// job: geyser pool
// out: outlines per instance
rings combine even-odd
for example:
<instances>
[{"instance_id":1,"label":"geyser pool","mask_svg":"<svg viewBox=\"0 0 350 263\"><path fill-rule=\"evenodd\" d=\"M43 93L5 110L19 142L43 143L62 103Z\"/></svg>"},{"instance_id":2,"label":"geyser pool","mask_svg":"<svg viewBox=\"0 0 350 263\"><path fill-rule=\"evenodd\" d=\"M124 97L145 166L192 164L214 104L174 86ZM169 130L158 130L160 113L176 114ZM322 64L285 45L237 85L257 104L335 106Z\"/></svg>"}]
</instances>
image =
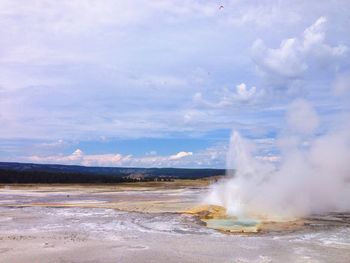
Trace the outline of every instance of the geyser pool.
<instances>
[{"instance_id":1,"label":"geyser pool","mask_svg":"<svg viewBox=\"0 0 350 263\"><path fill-rule=\"evenodd\" d=\"M228 218L226 219L203 219L203 220L206 224L207 227L219 230L233 232L250 232L248 233L258 232L259 230L260 221L255 220L251 219L236 219Z\"/></svg>"}]
</instances>

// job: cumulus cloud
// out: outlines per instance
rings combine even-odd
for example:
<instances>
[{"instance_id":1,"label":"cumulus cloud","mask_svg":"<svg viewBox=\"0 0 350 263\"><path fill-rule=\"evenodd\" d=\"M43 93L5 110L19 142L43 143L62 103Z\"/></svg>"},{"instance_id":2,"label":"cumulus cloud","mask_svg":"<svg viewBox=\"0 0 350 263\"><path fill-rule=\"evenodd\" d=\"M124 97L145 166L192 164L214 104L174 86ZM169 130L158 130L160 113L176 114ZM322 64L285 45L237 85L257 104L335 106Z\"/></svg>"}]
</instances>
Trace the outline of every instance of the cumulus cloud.
<instances>
[{"instance_id":1,"label":"cumulus cloud","mask_svg":"<svg viewBox=\"0 0 350 263\"><path fill-rule=\"evenodd\" d=\"M267 48L262 40L258 38L254 43L252 47L252 56L254 60L258 66L260 70L266 73L277 74L278 76L295 78L301 75L301 73L307 69L307 65L298 54L298 48L296 47L297 43L296 39L289 39L282 41L279 48L273 49Z\"/></svg>"},{"instance_id":2,"label":"cumulus cloud","mask_svg":"<svg viewBox=\"0 0 350 263\"><path fill-rule=\"evenodd\" d=\"M137 157L130 155L123 155L118 153L114 154L87 154L78 148L74 152L68 155L37 156L26 157L25 160L38 163L47 163L70 164L76 164L90 166L143 166L147 167L158 166L171 166L175 165L177 166L183 164L181 161L187 157L194 155L192 152L188 152L182 151L170 156L161 156L156 154L156 152L147 153L145 156Z\"/></svg>"},{"instance_id":3,"label":"cumulus cloud","mask_svg":"<svg viewBox=\"0 0 350 263\"><path fill-rule=\"evenodd\" d=\"M0 4L0 89L0 141L17 141L17 145L10 148L0 147L0 159L15 160L26 154L42 156L66 149L69 145L48 145L22 147L22 139L37 144L43 141L85 142L96 143L94 150L99 150L96 142L103 138L113 139L166 138L177 136L200 136L206 140L215 133L223 141L227 135L222 132L235 126L249 133L256 131L272 134L281 127L281 117L290 98L283 93L280 100L272 100L273 93L270 86L287 86L304 78L313 105L326 104L330 107L339 108L339 98L331 100L326 90L328 83L332 82L332 74L346 71L341 63L346 56L350 40L347 30L350 5L345 1L319 1L313 0L301 2L281 1L265 1L261 3L245 1L224 1L225 9L219 11L218 4L211 1L188 0L172 1L119 1L107 0L95 1L75 0L49 1L19 1L3 0ZM170 161L176 165L219 165L225 157L213 150L212 154L195 152L190 156ZM137 160L143 165L153 162L158 165L170 163L169 157L156 154ZM335 90L347 90L346 82L339 77ZM255 72L256 67L265 78ZM306 75L316 67L314 74ZM211 156L221 156L221 160Z\"/></svg>"},{"instance_id":4,"label":"cumulus cloud","mask_svg":"<svg viewBox=\"0 0 350 263\"><path fill-rule=\"evenodd\" d=\"M171 155L169 158L169 160L178 160L188 156L192 156L194 154L191 152L187 152L181 151L174 155Z\"/></svg>"},{"instance_id":5,"label":"cumulus cloud","mask_svg":"<svg viewBox=\"0 0 350 263\"><path fill-rule=\"evenodd\" d=\"M188 151L182 151L168 155L161 155L154 151L148 152L143 155L139 156L128 154L112 153L92 154L88 154L78 148L70 154L55 154L24 156L20 158L21 161L26 162L60 164L83 165L87 166L136 167L177 167L200 168L223 168L225 165L225 161L227 148L227 144L218 144L194 152Z\"/></svg>"},{"instance_id":6,"label":"cumulus cloud","mask_svg":"<svg viewBox=\"0 0 350 263\"><path fill-rule=\"evenodd\" d=\"M252 99L256 96L257 96L257 90L255 86L251 87L250 89L247 87L245 83L242 83L236 86L236 92L234 95L235 98L240 101L248 101Z\"/></svg>"},{"instance_id":7,"label":"cumulus cloud","mask_svg":"<svg viewBox=\"0 0 350 263\"><path fill-rule=\"evenodd\" d=\"M245 83L241 83L237 85L233 90L228 89L224 89L221 93L219 98L214 102L204 99L202 93L198 92L193 96L193 101L195 105L200 107L217 108L223 108L233 106L237 106L243 103L252 103L256 100L263 95L263 91L258 89L254 86L249 88Z\"/></svg>"},{"instance_id":8,"label":"cumulus cloud","mask_svg":"<svg viewBox=\"0 0 350 263\"><path fill-rule=\"evenodd\" d=\"M103 154L91 155L85 154L81 149L76 149L72 154L66 155L42 156L33 156L26 158L29 161L40 163L46 163L69 164L76 164L90 166L114 166L122 164L130 160L131 155L124 156L120 154Z\"/></svg>"},{"instance_id":9,"label":"cumulus cloud","mask_svg":"<svg viewBox=\"0 0 350 263\"><path fill-rule=\"evenodd\" d=\"M268 79L285 83L302 78L303 75L309 68L318 64L332 64L335 59L344 57L347 53L348 47L341 44L334 46L325 43L325 35L327 19L324 17L320 17L309 27L305 29L302 36L282 40L281 45L277 48L267 48L262 39L257 39L252 46L252 57L257 66L259 71ZM316 60L320 63L312 63L312 60Z\"/></svg>"}]
</instances>

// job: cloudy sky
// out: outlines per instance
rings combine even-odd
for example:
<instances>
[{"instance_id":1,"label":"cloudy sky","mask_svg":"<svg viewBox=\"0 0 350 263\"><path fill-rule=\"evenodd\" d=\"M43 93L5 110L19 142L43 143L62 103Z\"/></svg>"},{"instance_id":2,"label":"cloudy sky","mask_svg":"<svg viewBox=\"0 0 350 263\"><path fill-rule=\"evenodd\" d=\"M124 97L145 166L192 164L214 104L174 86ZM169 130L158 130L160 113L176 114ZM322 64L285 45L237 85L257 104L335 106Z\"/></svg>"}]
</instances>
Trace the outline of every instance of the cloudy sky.
<instances>
[{"instance_id":1,"label":"cloudy sky","mask_svg":"<svg viewBox=\"0 0 350 263\"><path fill-rule=\"evenodd\" d=\"M269 161L278 161L277 139L290 129L287 123L304 121L298 131L314 129L313 137L338 127L337 120L349 112L350 54L350 2L346 0L320 1L261 1L233 0L211 1L181 0L136 0L132 1L92 0L0 0L0 161L9 161L114 166L224 167L231 130L237 130L244 136L254 141L257 147L256 157Z\"/></svg>"}]
</instances>

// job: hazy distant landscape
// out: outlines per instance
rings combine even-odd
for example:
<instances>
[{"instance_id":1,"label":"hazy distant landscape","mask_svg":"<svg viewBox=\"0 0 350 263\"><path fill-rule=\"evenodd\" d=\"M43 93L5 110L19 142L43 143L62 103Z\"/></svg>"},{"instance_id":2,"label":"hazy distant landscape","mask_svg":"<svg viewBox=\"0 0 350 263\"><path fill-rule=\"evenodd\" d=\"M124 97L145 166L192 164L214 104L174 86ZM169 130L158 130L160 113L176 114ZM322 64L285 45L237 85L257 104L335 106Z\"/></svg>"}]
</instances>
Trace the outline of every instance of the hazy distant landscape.
<instances>
[{"instance_id":1,"label":"hazy distant landscape","mask_svg":"<svg viewBox=\"0 0 350 263\"><path fill-rule=\"evenodd\" d=\"M0 183L18 184L23 183L109 183L133 182L146 181L169 181L177 179L197 179L215 176L224 176L227 172L223 169L192 169L170 168L137 168L115 167L91 167L77 166L40 164L10 163L0 163Z\"/></svg>"}]
</instances>

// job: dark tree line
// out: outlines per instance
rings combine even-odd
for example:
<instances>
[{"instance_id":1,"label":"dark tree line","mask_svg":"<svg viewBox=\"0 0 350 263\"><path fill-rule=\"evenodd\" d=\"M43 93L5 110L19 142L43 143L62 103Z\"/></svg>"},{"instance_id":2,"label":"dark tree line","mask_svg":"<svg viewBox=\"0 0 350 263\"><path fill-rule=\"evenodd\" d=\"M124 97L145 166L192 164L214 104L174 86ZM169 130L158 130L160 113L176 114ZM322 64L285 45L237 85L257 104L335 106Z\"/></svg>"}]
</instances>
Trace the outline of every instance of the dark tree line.
<instances>
[{"instance_id":1,"label":"dark tree line","mask_svg":"<svg viewBox=\"0 0 350 263\"><path fill-rule=\"evenodd\" d=\"M41 184L62 183L62 184L77 183L81 184L84 183L88 184L105 183L117 183L133 181L133 180L125 178L118 176L104 175L100 175L76 173L59 173L40 171L22 171L4 170L0 170L0 183L6 184L10 184L43 183Z\"/></svg>"},{"instance_id":2,"label":"dark tree line","mask_svg":"<svg viewBox=\"0 0 350 263\"><path fill-rule=\"evenodd\" d=\"M62 165L40 164L10 163L0 162L0 183L4 184L29 183L60 183L64 184L71 183L86 183L88 184L134 182L159 180L157 181L170 181L176 179L196 179L226 174L224 169L195 169L173 168L138 168L116 167L91 167Z\"/></svg>"}]
</instances>

